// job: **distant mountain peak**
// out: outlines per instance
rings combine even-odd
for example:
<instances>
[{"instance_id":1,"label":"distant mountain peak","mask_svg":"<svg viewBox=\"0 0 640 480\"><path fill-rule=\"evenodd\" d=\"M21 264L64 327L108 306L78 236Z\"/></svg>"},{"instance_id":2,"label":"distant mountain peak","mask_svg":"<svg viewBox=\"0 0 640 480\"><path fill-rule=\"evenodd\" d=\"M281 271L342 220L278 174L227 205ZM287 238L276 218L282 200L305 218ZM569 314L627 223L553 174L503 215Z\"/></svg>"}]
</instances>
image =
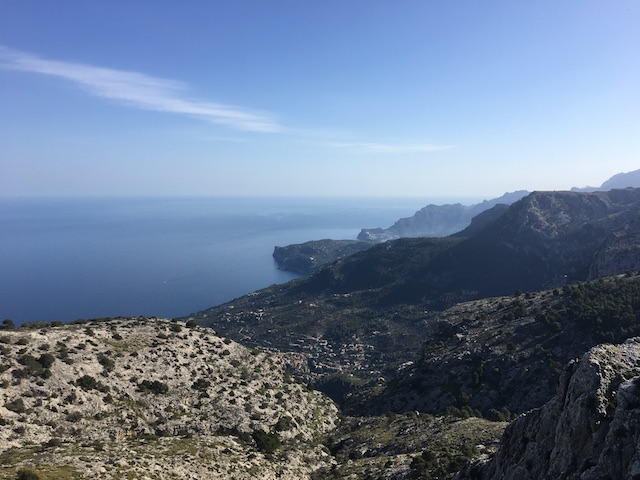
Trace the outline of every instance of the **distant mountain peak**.
<instances>
[{"instance_id":1,"label":"distant mountain peak","mask_svg":"<svg viewBox=\"0 0 640 480\"><path fill-rule=\"evenodd\" d=\"M413 216L399 219L395 224L388 228L363 229L358 236L359 240L376 242L385 241L406 237L443 237L451 235L464 229L470 225L473 217L499 204L511 204L530 193L525 190L504 193L501 197L488 200L469 206L458 203L441 205L430 204L417 211Z\"/></svg>"},{"instance_id":2,"label":"distant mountain peak","mask_svg":"<svg viewBox=\"0 0 640 480\"><path fill-rule=\"evenodd\" d=\"M640 169L625 173L618 173L607 180L599 187L593 187L589 186L580 188L576 187L572 188L571 191L576 192L584 192L607 191L613 189L625 188L632 187L636 188L640 187Z\"/></svg>"}]
</instances>

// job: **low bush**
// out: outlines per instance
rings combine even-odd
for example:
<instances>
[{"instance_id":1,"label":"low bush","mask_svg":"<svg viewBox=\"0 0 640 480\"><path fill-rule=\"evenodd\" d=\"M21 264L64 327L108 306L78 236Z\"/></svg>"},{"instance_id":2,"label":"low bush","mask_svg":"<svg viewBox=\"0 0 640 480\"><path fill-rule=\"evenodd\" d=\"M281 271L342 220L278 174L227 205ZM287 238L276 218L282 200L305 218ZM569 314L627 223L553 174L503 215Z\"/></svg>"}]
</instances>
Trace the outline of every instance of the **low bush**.
<instances>
[{"instance_id":1,"label":"low bush","mask_svg":"<svg viewBox=\"0 0 640 480\"><path fill-rule=\"evenodd\" d=\"M109 387L96 380L95 378L89 375L84 375L76 380L76 385L86 391L91 390L97 390L101 392L105 393L109 391Z\"/></svg>"},{"instance_id":2,"label":"low bush","mask_svg":"<svg viewBox=\"0 0 640 480\"><path fill-rule=\"evenodd\" d=\"M4 407L8 410L12 411L16 413L24 413L26 410L26 406L25 408L24 401L20 398L19 398L5 404Z\"/></svg>"},{"instance_id":3,"label":"low bush","mask_svg":"<svg viewBox=\"0 0 640 480\"><path fill-rule=\"evenodd\" d=\"M22 468L17 471L17 474L16 479L19 480L41 480L42 477L34 470L29 468Z\"/></svg>"},{"instance_id":4,"label":"low bush","mask_svg":"<svg viewBox=\"0 0 640 480\"><path fill-rule=\"evenodd\" d=\"M169 389L167 384L156 380L152 381L144 380L138 386L138 391L145 393L151 393L157 395L162 394L166 394Z\"/></svg>"},{"instance_id":5,"label":"low bush","mask_svg":"<svg viewBox=\"0 0 640 480\"><path fill-rule=\"evenodd\" d=\"M252 435L258 449L263 452L269 454L273 453L281 447L281 442L279 437L276 433L266 432L262 430L256 430Z\"/></svg>"}]
</instances>

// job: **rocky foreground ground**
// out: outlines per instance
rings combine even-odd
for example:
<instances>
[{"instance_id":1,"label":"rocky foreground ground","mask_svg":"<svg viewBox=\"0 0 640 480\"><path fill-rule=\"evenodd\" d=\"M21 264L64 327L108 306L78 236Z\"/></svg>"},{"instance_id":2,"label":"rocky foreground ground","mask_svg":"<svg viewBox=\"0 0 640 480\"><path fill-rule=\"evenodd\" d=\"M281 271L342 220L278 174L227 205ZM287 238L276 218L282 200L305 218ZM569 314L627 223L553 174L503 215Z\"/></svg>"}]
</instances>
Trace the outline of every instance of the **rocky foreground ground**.
<instances>
[{"instance_id":1,"label":"rocky foreground ground","mask_svg":"<svg viewBox=\"0 0 640 480\"><path fill-rule=\"evenodd\" d=\"M184 323L153 319L122 319L105 322L0 332L0 478L15 479L19 472L38 475L30 478L176 479L217 478L307 478L312 471L331 464L332 458L318 439L334 428L338 419L336 406L327 398L295 381L276 358L219 337L211 329L187 328Z\"/></svg>"},{"instance_id":2,"label":"rocky foreground ground","mask_svg":"<svg viewBox=\"0 0 640 480\"><path fill-rule=\"evenodd\" d=\"M510 424L481 418L470 408L455 409L458 413L435 416L423 412L387 413L377 416L341 416L333 401L299 382L287 371L282 360L268 352L247 348L216 335L212 330L167 320L138 318L0 331L0 479L22 480L119 479L272 479L449 479L462 469L457 479L547 479L590 480L607 478L640 479L640 352L640 340L631 339L622 344L602 344L563 368L556 396L542 407L525 413Z\"/></svg>"}]
</instances>

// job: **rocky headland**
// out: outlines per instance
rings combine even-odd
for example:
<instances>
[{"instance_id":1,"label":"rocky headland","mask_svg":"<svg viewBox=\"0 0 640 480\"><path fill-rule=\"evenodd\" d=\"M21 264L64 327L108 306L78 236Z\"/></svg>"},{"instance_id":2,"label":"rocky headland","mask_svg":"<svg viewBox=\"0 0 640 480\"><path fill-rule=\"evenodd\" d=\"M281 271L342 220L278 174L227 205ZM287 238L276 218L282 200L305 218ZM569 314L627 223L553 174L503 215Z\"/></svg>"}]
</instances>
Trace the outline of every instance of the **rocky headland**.
<instances>
[{"instance_id":1,"label":"rocky headland","mask_svg":"<svg viewBox=\"0 0 640 480\"><path fill-rule=\"evenodd\" d=\"M273 258L281 269L290 271L304 275L308 275L318 271L324 266L337 260L354 254L367 249L373 245L373 243L356 240L338 240L325 239L306 242L302 244L295 244L283 247L275 246L273 254Z\"/></svg>"}]
</instances>

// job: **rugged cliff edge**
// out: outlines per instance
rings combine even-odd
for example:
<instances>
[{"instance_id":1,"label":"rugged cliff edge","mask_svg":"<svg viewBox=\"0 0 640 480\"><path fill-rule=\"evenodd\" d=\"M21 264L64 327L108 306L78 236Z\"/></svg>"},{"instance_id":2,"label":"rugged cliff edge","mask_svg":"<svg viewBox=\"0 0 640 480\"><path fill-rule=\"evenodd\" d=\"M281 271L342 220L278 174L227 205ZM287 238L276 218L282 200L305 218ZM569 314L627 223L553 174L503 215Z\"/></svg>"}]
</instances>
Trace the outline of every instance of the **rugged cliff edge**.
<instances>
[{"instance_id":1,"label":"rugged cliff edge","mask_svg":"<svg viewBox=\"0 0 640 480\"><path fill-rule=\"evenodd\" d=\"M488 461L467 466L456 476L457 480L485 479L498 480L532 480L555 479L578 480L613 479L640 479L640 381L640 338L633 338L620 345L605 344L593 348L580 359L570 362L563 371L555 397L541 408L522 415L505 430L498 453Z\"/></svg>"},{"instance_id":2,"label":"rugged cliff edge","mask_svg":"<svg viewBox=\"0 0 640 480\"><path fill-rule=\"evenodd\" d=\"M307 275L317 271L324 266L334 261L370 248L373 243L356 240L338 240L324 239L306 242L302 244L294 244L283 247L275 246L273 254L273 258L281 269Z\"/></svg>"}]
</instances>

